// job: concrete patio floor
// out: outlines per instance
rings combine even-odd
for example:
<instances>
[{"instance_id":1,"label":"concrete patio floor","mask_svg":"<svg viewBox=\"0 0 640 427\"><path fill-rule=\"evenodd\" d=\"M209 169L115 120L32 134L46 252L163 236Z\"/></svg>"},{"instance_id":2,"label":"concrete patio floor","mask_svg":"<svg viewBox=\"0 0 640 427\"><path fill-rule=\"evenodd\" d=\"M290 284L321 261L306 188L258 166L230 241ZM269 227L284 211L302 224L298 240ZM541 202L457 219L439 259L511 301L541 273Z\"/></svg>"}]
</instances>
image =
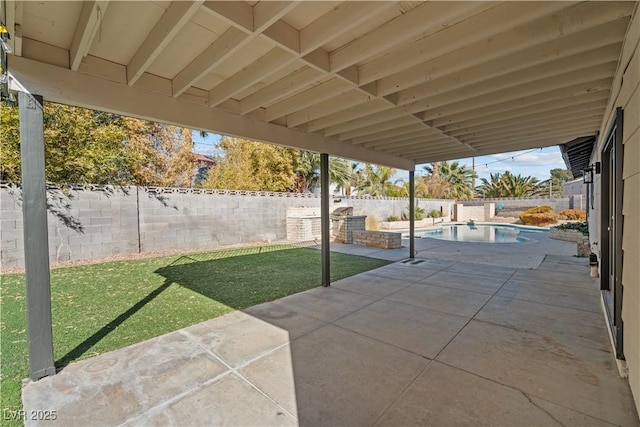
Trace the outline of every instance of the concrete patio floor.
<instances>
[{"instance_id":1,"label":"concrete patio floor","mask_svg":"<svg viewBox=\"0 0 640 427\"><path fill-rule=\"evenodd\" d=\"M24 410L57 410L56 421L27 421L25 425L332 425L355 426L388 425L599 425L640 425L626 380L619 378L601 310L598 282L590 278L586 260L572 257L576 246L543 238L535 245L462 244L425 239L417 241L418 259L407 260L407 249L387 251L350 245L332 245L332 250L395 260L393 264L333 283L330 288L318 288L266 303L68 366L57 375L23 387Z\"/></svg>"}]
</instances>

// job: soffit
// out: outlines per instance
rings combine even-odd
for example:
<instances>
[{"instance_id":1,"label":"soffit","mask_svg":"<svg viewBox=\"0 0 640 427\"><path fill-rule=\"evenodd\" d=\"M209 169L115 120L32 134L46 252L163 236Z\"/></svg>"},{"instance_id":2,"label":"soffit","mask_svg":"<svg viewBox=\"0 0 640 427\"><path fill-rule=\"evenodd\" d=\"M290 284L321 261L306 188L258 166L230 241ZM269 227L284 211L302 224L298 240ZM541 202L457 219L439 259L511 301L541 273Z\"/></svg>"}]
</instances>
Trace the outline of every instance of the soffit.
<instances>
[{"instance_id":1,"label":"soffit","mask_svg":"<svg viewBox=\"0 0 640 427\"><path fill-rule=\"evenodd\" d=\"M636 2L177 2L124 1L72 2L8 2L14 27L12 43L18 43L12 63L16 75L43 91L51 100L85 105L205 129L344 156L398 166L560 144L578 136L594 134L600 127L630 19L637 6ZM186 102L201 108L215 119L186 120L145 104L147 92L155 104L166 102L167 109L182 109ZM96 88L96 100L88 94L74 95L73 77ZM113 99L99 93L121 93L113 84L122 85L122 93L133 99Z\"/></svg>"}]
</instances>

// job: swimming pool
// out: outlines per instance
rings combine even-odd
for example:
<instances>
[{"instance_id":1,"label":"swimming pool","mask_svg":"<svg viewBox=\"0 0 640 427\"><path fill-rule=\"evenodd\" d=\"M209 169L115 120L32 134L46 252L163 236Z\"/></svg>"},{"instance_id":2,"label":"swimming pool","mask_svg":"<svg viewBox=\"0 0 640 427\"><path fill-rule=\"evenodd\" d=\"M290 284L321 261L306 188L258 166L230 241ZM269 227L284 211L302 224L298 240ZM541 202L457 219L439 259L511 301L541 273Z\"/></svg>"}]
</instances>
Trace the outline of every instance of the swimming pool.
<instances>
[{"instance_id":1,"label":"swimming pool","mask_svg":"<svg viewBox=\"0 0 640 427\"><path fill-rule=\"evenodd\" d=\"M420 231L416 231L415 238L431 238L443 240L465 242L498 243L521 243L534 242L533 236L537 233L544 233L549 231L525 227L510 225L484 224L452 224L435 229ZM409 231L404 231L403 237L409 238Z\"/></svg>"}]
</instances>

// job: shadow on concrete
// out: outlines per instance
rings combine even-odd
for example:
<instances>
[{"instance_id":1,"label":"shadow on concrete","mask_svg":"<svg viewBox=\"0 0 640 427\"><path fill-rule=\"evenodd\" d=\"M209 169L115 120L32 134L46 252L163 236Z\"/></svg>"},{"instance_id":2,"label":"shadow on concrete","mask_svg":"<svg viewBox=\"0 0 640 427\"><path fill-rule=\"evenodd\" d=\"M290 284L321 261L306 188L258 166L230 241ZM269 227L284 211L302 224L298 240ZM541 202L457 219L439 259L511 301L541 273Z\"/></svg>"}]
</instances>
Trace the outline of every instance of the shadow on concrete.
<instances>
[{"instance_id":1,"label":"shadow on concrete","mask_svg":"<svg viewBox=\"0 0 640 427\"><path fill-rule=\"evenodd\" d=\"M591 279L585 260L559 255L547 255L537 270L425 258L418 264L399 262L333 283L329 288L319 287L244 309L68 366L60 375L24 386L24 410L48 407L59 409L57 416L61 425L351 425L355 426L408 425L639 425L628 383L617 375L601 310L598 282ZM257 283L249 292L256 292L275 275L279 284L289 275L277 255L290 255L290 250L238 254L224 258L219 254L188 255L157 271L171 282L239 307L233 298L216 294L216 273L226 268ZM307 282L318 267L304 264L306 250L299 250L294 258ZM135 306L147 302L163 291L162 286ZM247 267L242 271L233 260ZM318 250L308 254L319 258Z\"/></svg>"}]
</instances>

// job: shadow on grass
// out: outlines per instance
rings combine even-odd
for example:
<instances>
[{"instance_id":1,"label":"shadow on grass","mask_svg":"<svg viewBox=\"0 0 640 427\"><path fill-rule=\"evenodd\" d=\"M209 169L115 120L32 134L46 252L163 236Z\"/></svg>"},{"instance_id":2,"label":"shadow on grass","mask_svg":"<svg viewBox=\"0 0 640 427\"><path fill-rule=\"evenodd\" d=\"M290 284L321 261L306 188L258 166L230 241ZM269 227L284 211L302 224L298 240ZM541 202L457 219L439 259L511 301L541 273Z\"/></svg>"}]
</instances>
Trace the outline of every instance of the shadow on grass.
<instances>
[{"instance_id":1,"label":"shadow on grass","mask_svg":"<svg viewBox=\"0 0 640 427\"><path fill-rule=\"evenodd\" d=\"M155 273L165 277L164 283L97 331L62 357L56 363L56 368L61 369L82 356L113 331L152 301L173 284L184 287L235 309L242 309L320 285L319 267L320 251L303 248L315 245L315 241L296 245L276 245L228 250L181 256L168 266L157 269Z\"/></svg>"},{"instance_id":2,"label":"shadow on grass","mask_svg":"<svg viewBox=\"0 0 640 427\"><path fill-rule=\"evenodd\" d=\"M277 248L264 247L258 252L223 258L214 253L198 257L183 257L180 261L156 271L168 281L191 290L234 309L242 309L321 285L320 252L312 249L296 248Z\"/></svg>"},{"instance_id":3,"label":"shadow on grass","mask_svg":"<svg viewBox=\"0 0 640 427\"><path fill-rule=\"evenodd\" d=\"M66 354L55 363L57 368L63 368L87 352L101 340L154 299L171 285L171 281L165 281L164 283L130 308L118 316L76 347Z\"/></svg>"}]
</instances>

